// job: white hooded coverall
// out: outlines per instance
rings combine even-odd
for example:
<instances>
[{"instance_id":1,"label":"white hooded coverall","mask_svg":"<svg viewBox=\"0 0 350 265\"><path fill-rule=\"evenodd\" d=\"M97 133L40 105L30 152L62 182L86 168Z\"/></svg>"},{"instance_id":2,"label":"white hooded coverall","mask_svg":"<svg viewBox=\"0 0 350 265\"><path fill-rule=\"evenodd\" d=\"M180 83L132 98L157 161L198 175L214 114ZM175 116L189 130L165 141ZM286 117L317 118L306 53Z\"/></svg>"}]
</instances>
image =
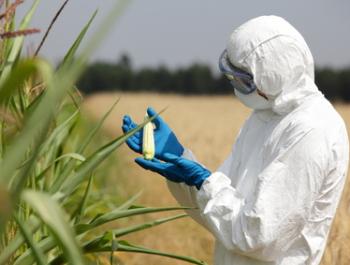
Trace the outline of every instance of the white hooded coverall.
<instances>
[{"instance_id":1,"label":"white hooded coverall","mask_svg":"<svg viewBox=\"0 0 350 265\"><path fill-rule=\"evenodd\" d=\"M271 106L262 110L255 109L243 126L229 156L220 168L206 179L199 191L195 188L182 184L168 182L169 189L181 205L194 206L199 210L190 211L190 215L209 230L216 237L215 258L215 265L316 265L320 263L332 222L340 199L347 173L349 150L348 136L343 120L319 91L314 83L314 65L312 56L306 43L301 35L284 19L274 16L263 16L248 21L233 32L227 45L228 55L231 63L251 73L258 88L270 98ZM190 150L185 150L184 157L195 160Z\"/></svg>"}]
</instances>

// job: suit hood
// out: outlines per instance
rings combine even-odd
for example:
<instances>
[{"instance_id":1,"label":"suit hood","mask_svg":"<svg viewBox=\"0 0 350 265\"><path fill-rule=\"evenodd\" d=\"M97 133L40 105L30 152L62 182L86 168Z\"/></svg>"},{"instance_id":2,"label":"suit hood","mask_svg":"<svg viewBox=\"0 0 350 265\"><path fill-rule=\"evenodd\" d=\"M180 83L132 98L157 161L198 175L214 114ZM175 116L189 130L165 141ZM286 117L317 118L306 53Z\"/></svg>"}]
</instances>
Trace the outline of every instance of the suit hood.
<instances>
[{"instance_id":1,"label":"suit hood","mask_svg":"<svg viewBox=\"0 0 350 265\"><path fill-rule=\"evenodd\" d=\"M256 86L272 100L272 109L275 113L284 114L290 112L309 97L320 93L314 82L314 61L309 48L304 39L298 31L283 18L275 16L262 16L250 20L239 27L231 34L227 47L228 57L232 64L247 71L253 75Z\"/></svg>"}]
</instances>

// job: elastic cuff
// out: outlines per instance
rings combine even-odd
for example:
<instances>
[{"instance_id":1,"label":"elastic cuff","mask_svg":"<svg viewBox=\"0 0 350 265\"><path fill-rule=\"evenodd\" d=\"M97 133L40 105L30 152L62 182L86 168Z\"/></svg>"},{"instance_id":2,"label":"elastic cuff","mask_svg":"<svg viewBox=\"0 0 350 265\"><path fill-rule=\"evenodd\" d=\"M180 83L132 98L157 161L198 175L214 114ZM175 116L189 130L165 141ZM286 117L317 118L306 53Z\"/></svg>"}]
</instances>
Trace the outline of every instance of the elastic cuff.
<instances>
[{"instance_id":1,"label":"elastic cuff","mask_svg":"<svg viewBox=\"0 0 350 265\"><path fill-rule=\"evenodd\" d=\"M204 180L199 191L198 191L196 196L197 198L198 203L200 207L204 207L210 199L215 197L217 193L228 187L234 189L231 185L231 180L225 175L221 172L213 172L209 177Z\"/></svg>"}]
</instances>

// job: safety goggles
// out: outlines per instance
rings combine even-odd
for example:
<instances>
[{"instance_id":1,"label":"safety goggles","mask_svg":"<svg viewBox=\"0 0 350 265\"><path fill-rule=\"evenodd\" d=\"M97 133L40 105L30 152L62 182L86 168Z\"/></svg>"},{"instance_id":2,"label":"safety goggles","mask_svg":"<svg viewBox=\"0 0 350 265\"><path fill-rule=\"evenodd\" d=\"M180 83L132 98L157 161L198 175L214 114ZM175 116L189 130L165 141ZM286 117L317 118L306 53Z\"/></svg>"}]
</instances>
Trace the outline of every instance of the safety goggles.
<instances>
[{"instance_id":1,"label":"safety goggles","mask_svg":"<svg viewBox=\"0 0 350 265\"><path fill-rule=\"evenodd\" d=\"M257 87L254 83L253 76L247 72L240 69L236 67L231 64L228 57L227 50L225 49L221 55L219 61L219 68L221 72L225 75L227 79L229 79L234 88L243 94L249 94L256 90Z\"/></svg>"}]
</instances>

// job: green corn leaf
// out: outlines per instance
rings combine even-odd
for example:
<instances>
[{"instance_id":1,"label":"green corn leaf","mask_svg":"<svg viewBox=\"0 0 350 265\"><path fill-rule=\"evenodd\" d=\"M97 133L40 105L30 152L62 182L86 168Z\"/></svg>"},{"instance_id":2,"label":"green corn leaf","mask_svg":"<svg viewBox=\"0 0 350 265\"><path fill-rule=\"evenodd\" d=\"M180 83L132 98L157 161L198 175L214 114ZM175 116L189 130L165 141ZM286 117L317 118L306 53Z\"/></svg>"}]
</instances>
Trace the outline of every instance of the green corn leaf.
<instances>
[{"instance_id":1,"label":"green corn leaf","mask_svg":"<svg viewBox=\"0 0 350 265\"><path fill-rule=\"evenodd\" d=\"M156 255L172 258L182 260L191 263L199 265L205 265L207 264L203 261L198 260L194 258L168 253L163 252L156 250L146 248L139 246L133 245L126 241L118 241L117 245L118 247L117 251L133 252L140 253ZM111 247L107 247L107 249L109 248Z\"/></svg>"},{"instance_id":2,"label":"green corn leaf","mask_svg":"<svg viewBox=\"0 0 350 265\"><path fill-rule=\"evenodd\" d=\"M91 141L93 138L101 128L105 121L118 103L119 103L120 99L119 97L112 105L108 110L98 122L91 131L90 133L85 139L81 145L78 152L81 153L82 153Z\"/></svg>"},{"instance_id":3,"label":"green corn leaf","mask_svg":"<svg viewBox=\"0 0 350 265\"><path fill-rule=\"evenodd\" d=\"M21 62L14 67L10 74L5 79L1 79L0 86L0 105L7 101L14 92L22 86L27 79L35 73L38 72L45 78L46 76L50 75L51 70L49 65L43 61L38 59L28 59ZM17 109L15 106L15 110Z\"/></svg>"},{"instance_id":4,"label":"green corn leaf","mask_svg":"<svg viewBox=\"0 0 350 265\"><path fill-rule=\"evenodd\" d=\"M17 233L14 238L10 241L0 254L0 264L3 265L8 264L7 262L10 257L25 243L25 240L21 233ZM40 220L36 217L32 216L31 217L26 223L30 230L30 233L33 234L40 228L41 224Z\"/></svg>"},{"instance_id":5,"label":"green corn leaf","mask_svg":"<svg viewBox=\"0 0 350 265\"><path fill-rule=\"evenodd\" d=\"M118 251L130 252L157 255L171 258L185 261L193 264L202 265L207 265L204 261L197 260L197 259L185 256L168 253L139 246L133 245L126 241L122 240L123 241L114 241L114 248ZM109 232L103 237L99 240L92 242L83 249L85 253L108 252L112 250L113 238L112 239L113 233ZM52 263L55 264L60 264L58 263Z\"/></svg>"},{"instance_id":6,"label":"green corn leaf","mask_svg":"<svg viewBox=\"0 0 350 265\"><path fill-rule=\"evenodd\" d=\"M36 242L34 242L30 229L28 228L26 223L22 221L15 215L14 214L14 218L17 223L24 238L29 248L32 250L33 256L38 265L45 265L48 263L47 262L46 258L41 250L38 246Z\"/></svg>"},{"instance_id":7,"label":"green corn leaf","mask_svg":"<svg viewBox=\"0 0 350 265\"><path fill-rule=\"evenodd\" d=\"M56 140L57 142L57 138L64 138L64 136L62 137L59 136L62 135L66 135L67 133L71 128L77 120L78 118L79 111L77 110L61 124L53 130L49 137L47 139L43 144L40 151L40 155L41 155L49 149Z\"/></svg>"},{"instance_id":8,"label":"green corn leaf","mask_svg":"<svg viewBox=\"0 0 350 265\"><path fill-rule=\"evenodd\" d=\"M56 162L65 158L70 158L74 160L81 161L79 162L83 162L87 159L82 155L77 153L69 153L65 154L61 156L60 156L53 161Z\"/></svg>"},{"instance_id":9,"label":"green corn leaf","mask_svg":"<svg viewBox=\"0 0 350 265\"><path fill-rule=\"evenodd\" d=\"M95 136L102 126L104 122L119 101L119 98L110 108L99 121L94 127L89 134L83 141L78 148L78 153L82 153L92 140L94 136ZM72 161L69 162L71 163L67 163L64 168L60 175L57 178L51 190L51 192L56 192L59 187L61 186L64 181L73 170L75 168L76 164Z\"/></svg>"},{"instance_id":10,"label":"green corn leaf","mask_svg":"<svg viewBox=\"0 0 350 265\"><path fill-rule=\"evenodd\" d=\"M5 131L4 133L5 129L4 123L1 119L0 122L0 160L1 160L4 158L2 157L5 152L6 148L5 147L6 143L5 136Z\"/></svg>"},{"instance_id":11,"label":"green corn leaf","mask_svg":"<svg viewBox=\"0 0 350 265\"><path fill-rule=\"evenodd\" d=\"M38 152L38 148L35 148L43 141L46 130L44 130L48 125L48 120L44 122L50 113L49 110L52 105L41 104L44 109L37 109L24 125L22 130L7 148L6 153L0 163L0 186L10 190L12 194L12 205L15 205L20 195L20 192L29 175L28 173ZM40 73L45 82L49 84L52 76L52 70L50 66L42 60L34 59L33 64L36 68L37 72ZM1 214L0 225L0 236L3 232L8 215ZM28 163L21 167L26 158L28 149L32 144L33 150ZM18 168L21 168L16 176L16 173ZM52 103L43 101L42 103ZM14 176L18 177L15 181ZM49 92L47 96L51 96ZM51 101L51 97L47 99ZM38 126L31 126L34 124Z\"/></svg>"},{"instance_id":12,"label":"green corn leaf","mask_svg":"<svg viewBox=\"0 0 350 265\"><path fill-rule=\"evenodd\" d=\"M36 180L41 180L54 164L59 161L65 158L71 158L72 160L76 160L80 162L82 162L86 160L87 159L83 156L77 153L67 153L69 154L65 154L57 158L52 162L36 176ZM27 164L30 161L26 161Z\"/></svg>"},{"instance_id":13,"label":"green corn leaf","mask_svg":"<svg viewBox=\"0 0 350 265\"><path fill-rule=\"evenodd\" d=\"M29 248L17 258L13 264L14 265L24 265L33 264L35 261L33 253L33 249ZM46 253L51 250L58 246L54 238L50 236L45 238L44 239L37 243L37 248L39 248L41 252Z\"/></svg>"},{"instance_id":14,"label":"green corn leaf","mask_svg":"<svg viewBox=\"0 0 350 265\"><path fill-rule=\"evenodd\" d=\"M119 241L115 240L115 237L118 236L117 231L119 230L106 232L103 236L96 237L96 238L87 242L83 245L83 251L86 253L111 252L119 251L139 253L157 255L185 261L194 264L202 265L206 265L205 261L201 261L191 257L163 252L157 250L149 249L144 247L133 245L125 241ZM179 215L173 217L161 219L157 220L152 223L143 224L144 227L141 229L141 225L137 227L134 227L135 231L129 231L134 232L167 222L180 218L187 216L188 215ZM56 265L60 264L64 261L64 257L61 255L54 259L51 263L51 265Z\"/></svg>"},{"instance_id":15,"label":"green corn leaf","mask_svg":"<svg viewBox=\"0 0 350 265\"><path fill-rule=\"evenodd\" d=\"M74 58L75 55L78 49L88 30L91 25L97 14L97 9L93 14L88 22L84 27L73 44L68 51L63 60L62 65L66 64L70 64Z\"/></svg>"},{"instance_id":16,"label":"green corn leaf","mask_svg":"<svg viewBox=\"0 0 350 265\"><path fill-rule=\"evenodd\" d=\"M12 203L11 199L11 195L7 188L3 186L2 187L0 183L0 225L3 224L5 224L8 218L10 218L11 214L11 210L13 206ZM0 227L0 232L6 228L4 227ZM1 237L1 232L0 235Z\"/></svg>"},{"instance_id":17,"label":"green corn leaf","mask_svg":"<svg viewBox=\"0 0 350 265\"><path fill-rule=\"evenodd\" d=\"M183 218L189 216L186 214L181 214L175 216L169 217L151 221L152 222L148 222L141 224L128 227L115 230L114 231L114 235L115 237L119 237L132 233L143 230L148 229L152 227L156 226L178 219Z\"/></svg>"},{"instance_id":18,"label":"green corn leaf","mask_svg":"<svg viewBox=\"0 0 350 265\"><path fill-rule=\"evenodd\" d=\"M86 61L86 58L90 57L90 56L98 47L101 42L107 35L111 29L113 27L111 27L118 18L120 18L126 8L131 1L129 0L118 0L115 5L110 11L104 18L98 30L96 30L92 40L88 42L88 44L83 50L81 56L82 61Z\"/></svg>"},{"instance_id":19,"label":"green corn leaf","mask_svg":"<svg viewBox=\"0 0 350 265\"><path fill-rule=\"evenodd\" d=\"M48 82L48 87L47 92L41 103L38 107L28 119L27 124L20 135L15 141L15 145L2 162L0 166L3 169L0 173L0 183L5 183L6 187L12 178L14 170L17 168L24 159L25 152L29 145L35 139L37 139L33 148L35 150L32 156L31 163L28 163L18 175L18 180L13 186L14 194L19 194L26 180L26 176L32 165L33 164L38 153L36 150L38 146L42 143L45 135L44 134L50 121L54 114L54 110L57 103L61 101L65 94L67 88L71 87L74 82L82 71L85 65L86 59L91 53L91 48L96 46L101 42L101 38L94 38L92 41L89 49L86 49L82 56L75 61L75 63L68 66L63 67L57 71L56 75L52 78L52 82ZM110 28L111 24L102 24L98 35L106 33L106 29ZM117 9L112 9L112 11L119 11L119 5L116 5ZM32 124L42 125L40 126L29 126ZM110 19L113 17L112 12L109 17Z\"/></svg>"},{"instance_id":20,"label":"green corn leaf","mask_svg":"<svg viewBox=\"0 0 350 265\"><path fill-rule=\"evenodd\" d=\"M43 98L45 94L45 90L43 90L39 95L35 97L33 101L28 105L25 111L25 116L29 116L32 115L32 114L39 104Z\"/></svg>"},{"instance_id":21,"label":"green corn leaf","mask_svg":"<svg viewBox=\"0 0 350 265\"><path fill-rule=\"evenodd\" d=\"M112 232L114 234L113 238L131 233L152 227L158 225L177 219L182 218L188 216L185 214L181 214L176 216L161 219L150 222L135 226L123 229L118 229ZM33 250L29 249L21 255L14 263L14 265L25 265L34 263ZM56 247L57 245L52 237L47 237L42 240L38 243L38 247L42 252L46 253ZM103 245L108 243L110 241L110 237L104 236L99 236L92 240L90 240L84 244L85 249L97 244L96 242L104 242ZM58 261L62 262L64 260L62 257L58 257L52 264L59 263ZM79 234L77 238L81 237ZM141 207L136 207L139 209Z\"/></svg>"},{"instance_id":22,"label":"green corn leaf","mask_svg":"<svg viewBox=\"0 0 350 265\"><path fill-rule=\"evenodd\" d=\"M79 89L75 86L77 85L74 85L71 90L68 91L68 95L72 101L72 102L76 108L77 109L79 109L81 104L83 100L82 94L81 96Z\"/></svg>"},{"instance_id":23,"label":"green corn leaf","mask_svg":"<svg viewBox=\"0 0 350 265\"><path fill-rule=\"evenodd\" d=\"M142 192L143 191L139 191L138 193L134 195L121 205L117 208L115 209L118 210L123 210L127 209L141 196Z\"/></svg>"},{"instance_id":24,"label":"green corn leaf","mask_svg":"<svg viewBox=\"0 0 350 265\"><path fill-rule=\"evenodd\" d=\"M37 243L37 247L44 253L47 253L57 247L57 244L55 238L49 235L41 240ZM35 262L32 251L29 247L25 252L20 255L15 261L13 265L25 265L32 264ZM76 238L80 241L84 235L84 234L76 236L78 237ZM62 254L57 254L60 255Z\"/></svg>"},{"instance_id":25,"label":"green corn leaf","mask_svg":"<svg viewBox=\"0 0 350 265\"><path fill-rule=\"evenodd\" d=\"M128 0L122 0L118 1L116 5L106 17L97 31L96 35L94 37L83 51L80 57L75 60L73 66L75 67L70 67L71 63L62 64L59 71L66 74L62 75L67 79L70 74L76 77L80 75L85 66L87 59L96 48L113 24L113 23L123 12L126 7L130 1ZM51 193L57 192L63 183L74 167L74 165L69 165L64 171L61 175L52 186ZM85 28L88 29L89 21ZM77 43L80 43L80 40L77 40ZM81 38L84 34L82 31ZM74 55L74 52L69 53ZM90 20L92 21L94 15ZM73 51L76 49L72 47ZM74 191L75 188L70 191Z\"/></svg>"},{"instance_id":26,"label":"green corn leaf","mask_svg":"<svg viewBox=\"0 0 350 265\"><path fill-rule=\"evenodd\" d=\"M99 250L103 248L109 244L113 239L114 241L114 236L112 232L111 231L107 231L109 232L106 232L101 236L95 238L85 243L83 247L83 251L86 253L90 253L99 252Z\"/></svg>"},{"instance_id":27,"label":"green corn leaf","mask_svg":"<svg viewBox=\"0 0 350 265\"><path fill-rule=\"evenodd\" d=\"M30 118L27 124L42 124L43 127L47 126L53 114L53 110L57 103L61 101L66 92L67 88L71 87L74 82L82 71L85 65L86 59L98 45L111 27L112 23L122 12L124 5L129 1L119 1L111 11L106 20L101 25L97 31L99 33L90 41L90 45L85 49L80 57L72 64L66 65L58 70L52 81L48 86L48 91L40 105ZM0 172L0 181L8 183L11 176L9 173L13 171L23 159L23 156L17 154L23 154L26 152L19 152L25 150L28 145L41 129L42 128L28 128L28 131L24 130L25 132L21 135L22 137L17 141L16 145L21 145L23 148L14 148L14 152L9 155L10 158L18 158L11 161L10 166L6 166L7 171L2 174ZM15 188L17 194L18 194L26 178L25 177L21 177L19 182ZM42 140L38 140L37 147L41 144ZM33 163L37 154L33 154ZM30 164L28 164L28 168L30 168ZM13 153L16 155L12 157ZM7 177L2 178L3 175Z\"/></svg>"},{"instance_id":28,"label":"green corn leaf","mask_svg":"<svg viewBox=\"0 0 350 265\"><path fill-rule=\"evenodd\" d=\"M139 192L131 197L126 201L121 204L121 205L116 208L113 205L113 210L125 210L129 208L130 208L135 201L141 196L142 192L141 190L140 192ZM105 203L104 202L98 201L98 202L91 204L86 208L86 212L88 212L92 211L98 207L101 203Z\"/></svg>"},{"instance_id":29,"label":"green corn leaf","mask_svg":"<svg viewBox=\"0 0 350 265\"><path fill-rule=\"evenodd\" d=\"M0 182L7 186L10 180L13 173L20 165L24 159L25 152L28 147L29 143L31 143L33 138L32 134L35 134L40 128L39 123L41 117L37 117L38 120L34 119L28 121L24 128L22 132L17 138L14 142L15 143L6 155L0 165L1 170L0 175ZM32 69L31 74L34 69L37 70L46 81L46 82L50 82L52 74L52 69L48 64L41 60L35 59L28 61L28 66L24 62L25 67ZM7 86L15 85L17 81L13 81L18 78L15 71L7 80L14 80L10 81L6 82L1 91L6 91L12 88L7 88ZM21 75L20 71L21 67L16 69L18 69L18 75ZM32 126L31 124L35 124L39 126Z\"/></svg>"},{"instance_id":30,"label":"green corn leaf","mask_svg":"<svg viewBox=\"0 0 350 265\"><path fill-rule=\"evenodd\" d=\"M83 265L84 261L81 251L74 232L68 223L64 218L65 214L59 206L56 201L52 199L49 195L41 192L28 190L24 191L22 196L25 202L29 204L40 218L47 226L55 238L58 245L62 248L63 252L67 259L70 264Z\"/></svg>"},{"instance_id":31,"label":"green corn leaf","mask_svg":"<svg viewBox=\"0 0 350 265\"><path fill-rule=\"evenodd\" d=\"M127 133L113 140L104 146L99 149L89 157L76 169L76 173L72 176L70 178L62 179L53 184L51 192L55 192L59 190L64 194L68 195L72 193L76 189L78 185L82 182L88 177L90 172L93 170L111 154L115 150L122 144L126 141L127 138L131 136L143 127L147 123L151 121L161 114L165 110L163 110L156 115L146 120L135 128Z\"/></svg>"},{"instance_id":32,"label":"green corn leaf","mask_svg":"<svg viewBox=\"0 0 350 265\"><path fill-rule=\"evenodd\" d=\"M79 224L75 226L75 229L78 234L91 230L97 227L107 223L118 219L132 216L159 212L179 210L192 209L193 208L183 207L162 207L158 208L150 207L136 207L138 208L134 208L125 210L116 210L103 214L96 216L90 223L86 224Z\"/></svg>"},{"instance_id":33,"label":"green corn leaf","mask_svg":"<svg viewBox=\"0 0 350 265\"><path fill-rule=\"evenodd\" d=\"M48 236L38 242L37 246L43 253L47 253L57 247L57 244L55 240L52 236ZM24 265L33 264L35 261L33 255L32 250L29 248L16 259L13 265ZM82 236L77 236L77 240L81 240ZM62 254L57 254L60 255Z\"/></svg>"},{"instance_id":34,"label":"green corn leaf","mask_svg":"<svg viewBox=\"0 0 350 265\"><path fill-rule=\"evenodd\" d=\"M140 125L127 135L124 135L112 141L106 145L97 150L95 153L90 156L76 169L76 173L72 176L68 178L62 179L58 179L53 185L51 191L54 192L60 189L64 194L68 195L72 193L77 187L77 186L87 178L93 169L94 170L101 163L115 150L122 144L123 144L129 135L137 131L136 129L141 129Z\"/></svg>"},{"instance_id":35,"label":"green corn leaf","mask_svg":"<svg viewBox=\"0 0 350 265\"><path fill-rule=\"evenodd\" d=\"M4 79L8 78L8 77L11 73L12 68L15 61L16 61L20 54L24 40L24 36L20 36L15 38L13 42L10 43L12 44L9 48L9 54L8 54L6 59L6 63L2 71L0 78L0 83L2 83ZM40 2L40 0L35 0L31 8L23 19L20 24L19 30L23 30L27 28L36 10L38 5Z\"/></svg>"},{"instance_id":36,"label":"green corn leaf","mask_svg":"<svg viewBox=\"0 0 350 265\"><path fill-rule=\"evenodd\" d=\"M79 223L81 218L83 215L86 209L87 201L89 196L91 192L92 183L93 177L93 175L91 175L89 179L88 184L84 193L84 195L80 204L75 213L71 216L75 218L75 223Z\"/></svg>"},{"instance_id":37,"label":"green corn leaf","mask_svg":"<svg viewBox=\"0 0 350 265\"><path fill-rule=\"evenodd\" d=\"M91 240L90 240L83 245L83 249L86 251L87 250L91 251L93 247L97 245L101 247L108 243L111 239L111 238L115 238L139 231L163 224L177 219L183 218L189 216L186 214L182 214L174 216L155 220L141 224L111 231L111 232L113 236L111 237L110 236L109 232L105 233L103 236L99 236Z\"/></svg>"},{"instance_id":38,"label":"green corn leaf","mask_svg":"<svg viewBox=\"0 0 350 265\"><path fill-rule=\"evenodd\" d=\"M118 246L117 241L113 238L115 238L114 232L112 230L112 240L111 245L110 260L110 264L113 265L114 263L114 252L117 251Z\"/></svg>"}]
</instances>

